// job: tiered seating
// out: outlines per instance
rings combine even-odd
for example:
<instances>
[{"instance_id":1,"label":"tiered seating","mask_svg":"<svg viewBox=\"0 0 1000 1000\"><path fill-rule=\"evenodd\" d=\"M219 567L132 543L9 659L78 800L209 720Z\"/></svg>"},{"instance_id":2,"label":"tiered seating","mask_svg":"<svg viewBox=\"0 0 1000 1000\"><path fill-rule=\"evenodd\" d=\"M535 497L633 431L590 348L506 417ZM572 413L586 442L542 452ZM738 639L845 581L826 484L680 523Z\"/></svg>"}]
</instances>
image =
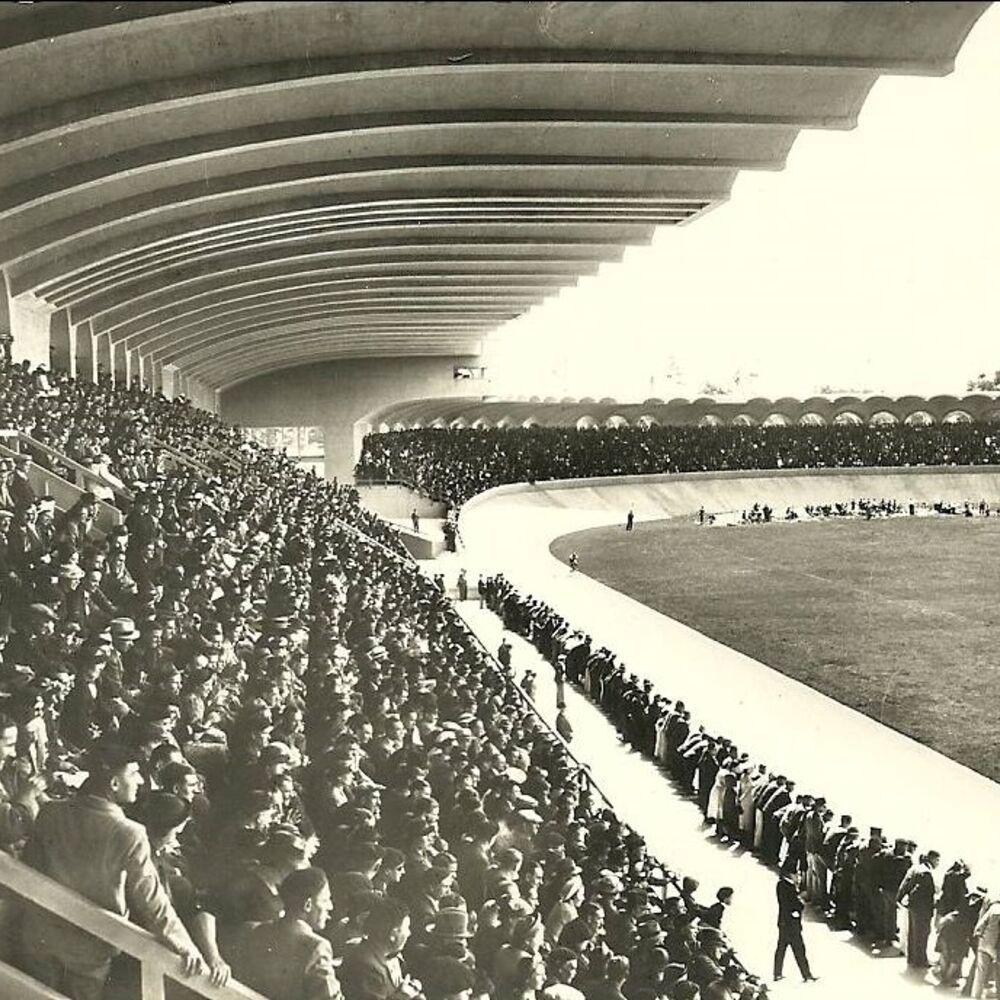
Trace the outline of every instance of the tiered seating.
<instances>
[{"instance_id":1,"label":"tiered seating","mask_svg":"<svg viewBox=\"0 0 1000 1000\"><path fill-rule=\"evenodd\" d=\"M133 803L134 779L115 779L114 801L145 826L158 876L141 888L127 884L129 911L203 976L223 984L231 973L274 996L391 996L528 998L577 996L638 998L758 995L758 991L684 883L649 856L641 837L620 823L555 736L535 717L505 674L484 654L439 590L408 561L393 529L360 509L354 494L299 471L288 459L250 444L211 415L147 393L7 368L0 371L0 422L53 449L31 453L37 461L96 462L122 483L123 524L105 533L94 530L92 493L62 512L0 482L2 652L0 746L6 747L0 794L0 847L106 907L121 906L97 891L100 850L56 871L51 860L66 853L65 804L107 800L110 774L128 774L121 761L138 759L144 784ZM8 899L0 912L6 958L53 986L99 997L110 946L78 962L79 935L29 907L25 916ZM295 986L275 981L280 928L323 935ZM329 879L334 914L327 920L322 873ZM120 985L127 972L118 961L109 976Z\"/></svg>"},{"instance_id":2,"label":"tiered seating","mask_svg":"<svg viewBox=\"0 0 1000 1000\"><path fill-rule=\"evenodd\" d=\"M801 469L994 464L1000 462L1000 437L995 426L983 422L913 427L907 425L855 426L736 427L705 428L682 426L577 429L551 427L444 430L424 429L367 435L356 471L358 479L401 479L411 481L429 497L459 506L476 494L500 484L583 477L756 469Z\"/></svg>"}]
</instances>

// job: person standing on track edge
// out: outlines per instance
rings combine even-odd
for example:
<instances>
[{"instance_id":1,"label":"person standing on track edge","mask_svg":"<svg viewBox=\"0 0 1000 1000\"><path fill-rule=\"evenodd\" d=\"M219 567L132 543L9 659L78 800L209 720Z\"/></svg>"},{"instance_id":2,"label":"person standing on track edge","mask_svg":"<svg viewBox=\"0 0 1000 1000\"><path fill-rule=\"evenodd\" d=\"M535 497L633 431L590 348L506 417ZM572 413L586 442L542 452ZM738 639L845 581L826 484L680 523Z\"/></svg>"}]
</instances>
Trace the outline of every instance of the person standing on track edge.
<instances>
[{"instance_id":1,"label":"person standing on track edge","mask_svg":"<svg viewBox=\"0 0 1000 1000\"><path fill-rule=\"evenodd\" d=\"M786 950L790 947L804 981L815 981L817 977L812 974L809 964L802 935L802 914L804 905L795 880L795 864L786 862L783 866L776 888L776 894L778 906L778 939L774 957L774 981L783 979L783 967Z\"/></svg>"},{"instance_id":2,"label":"person standing on track edge","mask_svg":"<svg viewBox=\"0 0 1000 1000\"><path fill-rule=\"evenodd\" d=\"M632 509L630 509L627 514L626 523L625 528L626 532L632 532L634 525L634 513Z\"/></svg>"},{"instance_id":3,"label":"person standing on track edge","mask_svg":"<svg viewBox=\"0 0 1000 1000\"><path fill-rule=\"evenodd\" d=\"M578 555L574 552L570 554L568 562L571 573L575 572L578 566Z\"/></svg>"}]
</instances>

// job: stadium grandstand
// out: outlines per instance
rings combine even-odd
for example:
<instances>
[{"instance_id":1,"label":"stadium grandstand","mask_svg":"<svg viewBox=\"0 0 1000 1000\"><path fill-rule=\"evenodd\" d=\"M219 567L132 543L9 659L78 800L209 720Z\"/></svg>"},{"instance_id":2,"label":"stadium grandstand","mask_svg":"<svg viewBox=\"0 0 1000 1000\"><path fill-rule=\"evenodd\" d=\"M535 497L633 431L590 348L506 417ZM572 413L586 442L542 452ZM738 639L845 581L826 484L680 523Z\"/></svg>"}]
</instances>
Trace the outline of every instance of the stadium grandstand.
<instances>
[{"instance_id":1,"label":"stadium grandstand","mask_svg":"<svg viewBox=\"0 0 1000 1000\"><path fill-rule=\"evenodd\" d=\"M667 232L704 226L746 172L781 171L801 130L850 131L881 77L946 77L988 3L40 3L0 7L0 973L0 1000L692 1000L905 995L964 986L976 998L999 987L995 782L942 754L778 672L598 583L578 529L675 530L688 539L776 540L780 522L845 527L1000 523L1000 403L995 394L750 398L493 397L487 375L493 335ZM893 770L893 792L828 758L837 740ZM938 781L939 816L927 812L915 774ZM986 823L969 819L969 795L979 795Z\"/></svg>"}]
</instances>

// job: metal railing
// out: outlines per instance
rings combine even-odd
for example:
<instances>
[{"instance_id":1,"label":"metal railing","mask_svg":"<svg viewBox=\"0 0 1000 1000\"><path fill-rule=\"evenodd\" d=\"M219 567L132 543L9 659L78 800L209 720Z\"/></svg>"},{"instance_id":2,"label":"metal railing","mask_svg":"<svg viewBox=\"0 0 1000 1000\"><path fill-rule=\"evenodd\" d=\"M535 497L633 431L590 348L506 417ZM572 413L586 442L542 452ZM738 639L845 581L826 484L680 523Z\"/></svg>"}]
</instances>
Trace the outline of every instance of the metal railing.
<instances>
[{"instance_id":1,"label":"metal railing","mask_svg":"<svg viewBox=\"0 0 1000 1000\"><path fill-rule=\"evenodd\" d=\"M124 486L116 486L88 468L59 450L36 439L23 430L13 428L2 433L8 442L16 441L17 447L12 450L43 456L72 475L73 484L82 491L91 491L92 485L98 485L110 490L119 502L113 505L127 509L135 497L133 492ZM42 464L33 459L33 465L53 473Z\"/></svg>"},{"instance_id":2,"label":"metal railing","mask_svg":"<svg viewBox=\"0 0 1000 1000\"><path fill-rule=\"evenodd\" d=\"M210 476L214 474L212 470L205 464L179 451L172 446L154 437L151 442L154 447L162 451L171 458L176 465L181 465L194 470L205 476Z\"/></svg>"},{"instance_id":3,"label":"metal railing","mask_svg":"<svg viewBox=\"0 0 1000 1000\"><path fill-rule=\"evenodd\" d=\"M186 976L181 958L150 933L119 915L99 907L84 897L5 853L0 851L0 885L30 904L71 924L135 959L141 967L141 1000L165 1000L165 979L181 984L197 996L211 1000L265 1000L260 994L233 980L225 987L215 987L207 976ZM0 996L19 997L47 997L58 996L17 970L0 963Z\"/></svg>"},{"instance_id":4,"label":"metal railing","mask_svg":"<svg viewBox=\"0 0 1000 1000\"><path fill-rule=\"evenodd\" d=\"M36 494L41 497L51 497L59 510L69 509L86 492L83 488L64 479L51 470L32 462L28 470L29 481ZM94 526L99 531L104 534L123 522L124 516L120 508L99 499L96 502ZM0 456L12 459L23 453L0 443ZM0 432L0 440L13 438L18 432Z\"/></svg>"}]
</instances>

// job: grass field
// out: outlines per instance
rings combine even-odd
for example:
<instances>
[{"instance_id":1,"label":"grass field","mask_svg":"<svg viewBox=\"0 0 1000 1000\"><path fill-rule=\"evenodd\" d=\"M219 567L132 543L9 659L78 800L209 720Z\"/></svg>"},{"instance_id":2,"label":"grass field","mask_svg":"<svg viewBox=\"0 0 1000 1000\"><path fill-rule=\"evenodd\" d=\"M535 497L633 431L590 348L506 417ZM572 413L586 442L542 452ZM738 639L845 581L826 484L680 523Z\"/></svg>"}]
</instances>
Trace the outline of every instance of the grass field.
<instances>
[{"instance_id":1,"label":"grass field","mask_svg":"<svg viewBox=\"0 0 1000 1000\"><path fill-rule=\"evenodd\" d=\"M581 571L663 613L769 665L995 779L1000 777L1000 519L953 517L701 528L687 519L640 523L630 535L619 526L566 535L552 543L552 553L565 561L572 550L578 553Z\"/></svg>"}]
</instances>

